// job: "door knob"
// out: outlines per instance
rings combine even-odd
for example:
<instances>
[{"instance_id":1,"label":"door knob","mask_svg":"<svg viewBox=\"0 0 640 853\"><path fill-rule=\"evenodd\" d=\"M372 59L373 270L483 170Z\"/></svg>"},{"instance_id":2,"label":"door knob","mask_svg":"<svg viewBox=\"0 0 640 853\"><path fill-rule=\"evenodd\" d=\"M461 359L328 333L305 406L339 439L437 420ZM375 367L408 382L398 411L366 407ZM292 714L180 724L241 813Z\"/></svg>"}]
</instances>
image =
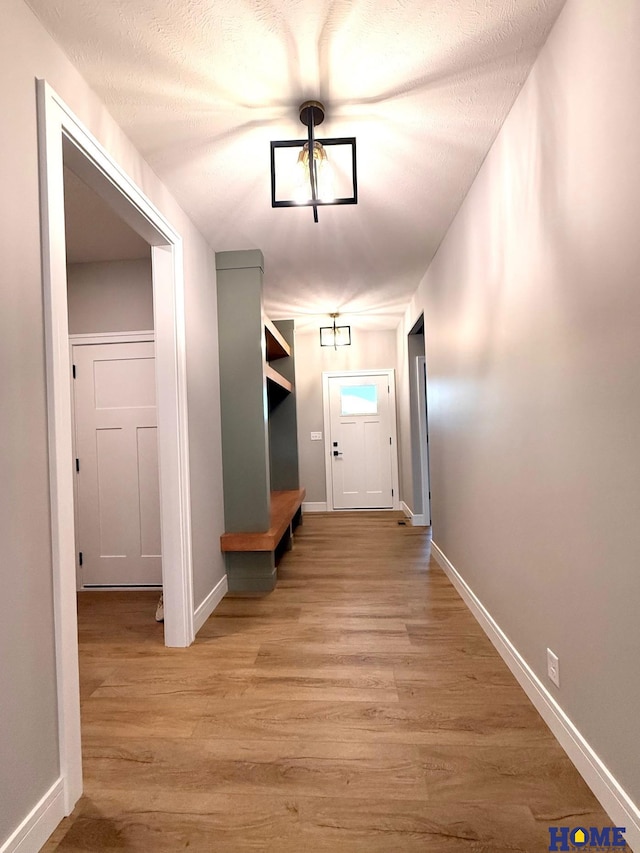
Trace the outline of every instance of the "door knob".
<instances>
[{"instance_id":1,"label":"door knob","mask_svg":"<svg viewBox=\"0 0 640 853\"><path fill-rule=\"evenodd\" d=\"M343 455L342 452L335 450L333 452L333 456L336 457Z\"/></svg>"}]
</instances>

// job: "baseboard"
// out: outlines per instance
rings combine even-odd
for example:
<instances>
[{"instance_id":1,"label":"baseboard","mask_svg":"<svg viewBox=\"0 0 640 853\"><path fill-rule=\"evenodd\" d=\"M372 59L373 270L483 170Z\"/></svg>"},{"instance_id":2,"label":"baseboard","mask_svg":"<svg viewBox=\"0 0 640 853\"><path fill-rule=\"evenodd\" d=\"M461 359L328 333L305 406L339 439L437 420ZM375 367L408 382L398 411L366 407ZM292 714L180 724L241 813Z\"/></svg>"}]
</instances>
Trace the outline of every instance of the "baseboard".
<instances>
[{"instance_id":1,"label":"baseboard","mask_svg":"<svg viewBox=\"0 0 640 853\"><path fill-rule=\"evenodd\" d=\"M37 853L42 847L61 821L65 817L64 802L63 781L61 776L52 786L12 834L0 847L0 853Z\"/></svg>"},{"instance_id":2,"label":"baseboard","mask_svg":"<svg viewBox=\"0 0 640 853\"><path fill-rule=\"evenodd\" d=\"M194 612L194 633L196 634L204 624L228 591L228 582L227 575L225 574Z\"/></svg>"},{"instance_id":3,"label":"baseboard","mask_svg":"<svg viewBox=\"0 0 640 853\"><path fill-rule=\"evenodd\" d=\"M311 513L318 512L327 512L328 510L327 502L303 502L302 505L303 512L307 512Z\"/></svg>"},{"instance_id":4,"label":"baseboard","mask_svg":"<svg viewBox=\"0 0 640 853\"><path fill-rule=\"evenodd\" d=\"M626 828L625 837L628 847L634 851L640 851L640 811L609 770L550 693L463 578L436 543L432 543L432 554L463 599L499 653L585 781L615 824Z\"/></svg>"},{"instance_id":5,"label":"baseboard","mask_svg":"<svg viewBox=\"0 0 640 853\"><path fill-rule=\"evenodd\" d=\"M428 522L425 518L424 514L414 514L405 501L400 501L400 508L406 517L410 519L412 526L428 526Z\"/></svg>"}]
</instances>

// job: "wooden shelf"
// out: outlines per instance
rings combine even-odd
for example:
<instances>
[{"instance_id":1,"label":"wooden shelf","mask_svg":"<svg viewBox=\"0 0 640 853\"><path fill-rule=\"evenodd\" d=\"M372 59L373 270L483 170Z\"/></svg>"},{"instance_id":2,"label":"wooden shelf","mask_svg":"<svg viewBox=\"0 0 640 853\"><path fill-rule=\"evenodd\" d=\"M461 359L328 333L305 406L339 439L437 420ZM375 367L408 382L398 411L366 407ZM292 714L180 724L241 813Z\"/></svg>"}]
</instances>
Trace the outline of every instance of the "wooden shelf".
<instances>
[{"instance_id":1,"label":"wooden shelf","mask_svg":"<svg viewBox=\"0 0 640 853\"><path fill-rule=\"evenodd\" d=\"M285 378L269 364L266 364L264 369L267 380L273 383L287 392L291 392L293 389L293 384Z\"/></svg>"},{"instance_id":2,"label":"wooden shelf","mask_svg":"<svg viewBox=\"0 0 640 853\"><path fill-rule=\"evenodd\" d=\"M280 332L268 318L264 317L264 323L266 343L266 355L267 361L277 360L291 355L291 350L289 345Z\"/></svg>"},{"instance_id":3,"label":"wooden shelf","mask_svg":"<svg viewBox=\"0 0 640 853\"><path fill-rule=\"evenodd\" d=\"M274 551L294 517L300 508L306 493L304 488L295 490L279 491L271 492L270 525L268 531L252 532L224 533L220 538L222 552L255 551Z\"/></svg>"}]
</instances>

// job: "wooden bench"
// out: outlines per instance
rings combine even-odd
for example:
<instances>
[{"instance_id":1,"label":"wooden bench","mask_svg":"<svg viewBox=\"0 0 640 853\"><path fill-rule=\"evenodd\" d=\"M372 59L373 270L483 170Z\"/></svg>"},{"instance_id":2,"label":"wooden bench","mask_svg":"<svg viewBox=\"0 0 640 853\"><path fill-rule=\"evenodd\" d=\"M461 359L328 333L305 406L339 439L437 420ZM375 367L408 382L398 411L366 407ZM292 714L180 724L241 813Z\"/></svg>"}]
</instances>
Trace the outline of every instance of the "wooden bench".
<instances>
[{"instance_id":1,"label":"wooden bench","mask_svg":"<svg viewBox=\"0 0 640 853\"><path fill-rule=\"evenodd\" d=\"M275 551L278 545L287 532L291 533L294 520L301 514L301 506L306 494L305 489L278 491L271 492L270 525L269 530L258 532L226 532L220 538L222 552L268 552Z\"/></svg>"}]
</instances>

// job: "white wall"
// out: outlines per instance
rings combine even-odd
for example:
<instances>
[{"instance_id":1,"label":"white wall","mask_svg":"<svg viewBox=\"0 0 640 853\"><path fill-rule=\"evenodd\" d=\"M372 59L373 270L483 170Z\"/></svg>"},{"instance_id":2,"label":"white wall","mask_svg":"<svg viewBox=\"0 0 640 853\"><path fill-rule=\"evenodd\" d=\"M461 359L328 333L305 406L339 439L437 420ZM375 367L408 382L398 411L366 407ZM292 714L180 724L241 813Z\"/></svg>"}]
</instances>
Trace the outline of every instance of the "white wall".
<instances>
[{"instance_id":1,"label":"white wall","mask_svg":"<svg viewBox=\"0 0 640 853\"><path fill-rule=\"evenodd\" d=\"M322 372L330 371L396 368L396 330L365 331L352 328L352 345L336 349L320 346L318 331L295 334L295 379L297 410L300 485L306 489L306 502L323 502L327 501L324 449L324 441L310 441L310 432L315 431L324 432L322 390Z\"/></svg>"},{"instance_id":2,"label":"white wall","mask_svg":"<svg viewBox=\"0 0 640 853\"><path fill-rule=\"evenodd\" d=\"M433 528L435 540L630 796L640 802L640 641L638 556L640 552L640 310L638 212L640 205L640 4L635 0L569 0L408 311L400 340L425 310L429 393ZM546 677L546 647L560 655L561 689L555 688Z\"/></svg>"},{"instance_id":3,"label":"white wall","mask_svg":"<svg viewBox=\"0 0 640 853\"><path fill-rule=\"evenodd\" d=\"M0 39L0 105L3 117L0 150L1 217L0 240L1 271L0 370L0 528L2 583L0 602L0 768L0 846L59 777L48 478L46 403L40 237L35 79L45 78L183 236L185 255L188 390L195 601L196 606L224 574L218 539L223 527L220 451L215 272L213 252L118 127L103 106L21 0L3 0Z\"/></svg>"},{"instance_id":4,"label":"white wall","mask_svg":"<svg viewBox=\"0 0 640 853\"><path fill-rule=\"evenodd\" d=\"M68 264L67 270L69 334L135 331L146 331L154 329L153 308L153 297L151 260L145 259L121 261L110 261Z\"/></svg>"}]
</instances>

